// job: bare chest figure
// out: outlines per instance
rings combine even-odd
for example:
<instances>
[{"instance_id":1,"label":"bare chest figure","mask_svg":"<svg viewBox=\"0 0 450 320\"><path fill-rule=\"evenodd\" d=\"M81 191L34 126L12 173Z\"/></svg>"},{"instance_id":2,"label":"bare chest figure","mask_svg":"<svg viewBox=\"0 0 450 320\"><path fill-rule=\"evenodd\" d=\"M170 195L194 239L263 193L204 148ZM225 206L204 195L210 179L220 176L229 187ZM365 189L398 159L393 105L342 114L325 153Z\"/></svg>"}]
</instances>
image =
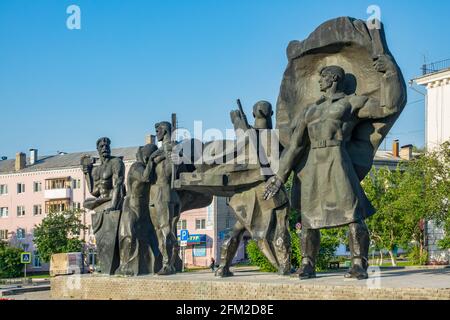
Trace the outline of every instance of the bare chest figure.
<instances>
[{"instance_id":1,"label":"bare chest figure","mask_svg":"<svg viewBox=\"0 0 450 320\"><path fill-rule=\"evenodd\" d=\"M308 130L308 134L311 141L332 140L346 140L350 137L352 128L356 125L356 118L351 114L352 106L346 99L341 99L341 100L334 102L327 100L319 104L315 104L310 107L306 113L305 118Z\"/></svg>"},{"instance_id":2,"label":"bare chest figure","mask_svg":"<svg viewBox=\"0 0 450 320\"><path fill-rule=\"evenodd\" d=\"M111 162L108 161L93 169L93 175L94 185L95 189L99 191L101 198L106 198L111 197L111 193L113 188L113 170Z\"/></svg>"}]
</instances>

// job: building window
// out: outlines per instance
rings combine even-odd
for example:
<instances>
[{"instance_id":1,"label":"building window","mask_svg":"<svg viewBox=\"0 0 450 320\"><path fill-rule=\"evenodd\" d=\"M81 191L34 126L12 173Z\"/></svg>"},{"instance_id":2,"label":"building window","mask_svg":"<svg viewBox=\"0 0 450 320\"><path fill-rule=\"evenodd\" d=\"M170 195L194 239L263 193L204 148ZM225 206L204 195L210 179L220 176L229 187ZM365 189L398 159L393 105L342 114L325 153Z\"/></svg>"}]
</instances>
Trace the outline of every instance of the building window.
<instances>
[{"instance_id":1,"label":"building window","mask_svg":"<svg viewBox=\"0 0 450 320\"><path fill-rule=\"evenodd\" d=\"M80 211L81 209L81 203L79 202L73 202L72 205L72 210L75 211Z\"/></svg>"},{"instance_id":2,"label":"building window","mask_svg":"<svg viewBox=\"0 0 450 320\"><path fill-rule=\"evenodd\" d=\"M25 192L25 184L21 183L18 183L17 186L17 194L20 194Z\"/></svg>"},{"instance_id":3,"label":"building window","mask_svg":"<svg viewBox=\"0 0 450 320\"><path fill-rule=\"evenodd\" d=\"M42 205L34 205L33 208L33 214L34 216L41 215L42 213Z\"/></svg>"},{"instance_id":4,"label":"building window","mask_svg":"<svg viewBox=\"0 0 450 320\"><path fill-rule=\"evenodd\" d=\"M1 208L0 209L0 218L5 217L5 218L8 217L8 207L3 207Z\"/></svg>"},{"instance_id":5,"label":"building window","mask_svg":"<svg viewBox=\"0 0 450 320\"><path fill-rule=\"evenodd\" d=\"M196 219L196 230L201 229L205 229L206 225L206 220L204 219Z\"/></svg>"},{"instance_id":6,"label":"building window","mask_svg":"<svg viewBox=\"0 0 450 320\"><path fill-rule=\"evenodd\" d=\"M70 208L70 204L68 199L63 199L65 200L55 200L47 201L45 204L45 213L52 213L59 212L63 212L69 209Z\"/></svg>"},{"instance_id":7,"label":"building window","mask_svg":"<svg viewBox=\"0 0 450 320\"><path fill-rule=\"evenodd\" d=\"M8 230L6 229L2 229L4 230L0 230L0 240L7 240L8 238Z\"/></svg>"},{"instance_id":8,"label":"building window","mask_svg":"<svg viewBox=\"0 0 450 320\"><path fill-rule=\"evenodd\" d=\"M23 206L18 206L17 209L17 216L20 217L25 216L25 207Z\"/></svg>"},{"instance_id":9,"label":"building window","mask_svg":"<svg viewBox=\"0 0 450 320\"><path fill-rule=\"evenodd\" d=\"M34 192L38 192L42 191L42 182L34 182L33 185L33 190Z\"/></svg>"},{"instance_id":10,"label":"building window","mask_svg":"<svg viewBox=\"0 0 450 320\"><path fill-rule=\"evenodd\" d=\"M1 185L0 186L0 195L7 195L8 193L8 186L9 185L3 184Z\"/></svg>"},{"instance_id":11,"label":"building window","mask_svg":"<svg viewBox=\"0 0 450 320\"><path fill-rule=\"evenodd\" d=\"M72 189L80 189L81 187L81 180L79 179L75 179L73 180L72 181Z\"/></svg>"},{"instance_id":12,"label":"building window","mask_svg":"<svg viewBox=\"0 0 450 320\"><path fill-rule=\"evenodd\" d=\"M16 235L17 239L25 239L25 229L21 228L18 228L17 231Z\"/></svg>"},{"instance_id":13,"label":"building window","mask_svg":"<svg viewBox=\"0 0 450 320\"><path fill-rule=\"evenodd\" d=\"M62 189L66 189L70 187L70 178L60 178L58 179L50 179L45 181L45 189L47 190Z\"/></svg>"},{"instance_id":14,"label":"building window","mask_svg":"<svg viewBox=\"0 0 450 320\"><path fill-rule=\"evenodd\" d=\"M196 257L206 257L206 244L197 244L193 246L193 256Z\"/></svg>"},{"instance_id":15,"label":"building window","mask_svg":"<svg viewBox=\"0 0 450 320\"><path fill-rule=\"evenodd\" d=\"M179 220L177 225L177 229L180 230L187 229L187 220Z\"/></svg>"},{"instance_id":16,"label":"building window","mask_svg":"<svg viewBox=\"0 0 450 320\"><path fill-rule=\"evenodd\" d=\"M33 268L41 268L42 266L40 257L38 252L36 251L33 252L32 264Z\"/></svg>"}]
</instances>

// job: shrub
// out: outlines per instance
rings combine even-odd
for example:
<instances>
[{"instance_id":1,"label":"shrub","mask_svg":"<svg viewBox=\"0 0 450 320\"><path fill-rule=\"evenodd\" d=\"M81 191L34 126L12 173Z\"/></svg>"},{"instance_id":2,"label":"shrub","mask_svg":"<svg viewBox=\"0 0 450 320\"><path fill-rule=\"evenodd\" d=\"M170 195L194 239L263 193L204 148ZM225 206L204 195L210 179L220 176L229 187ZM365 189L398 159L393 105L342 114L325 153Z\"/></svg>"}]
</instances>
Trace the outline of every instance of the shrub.
<instances>
[{"instance_id":1,"label":"shrub","mask_svg":"<svg viewBox=\"0 0 450 320\"><path fill-rule=\"evenodd\" d=\"M23 267L20 256L22 252L22 250L18 248L8 246L2 242L0 245L0 278L10 278L19 277L22 273Z\"/></svg>"},{"instance_id":2,"label":"shrub","mask_svg":"<svg viewBox=\"0 0 450 320\"><path fill-rule=\"evenodd\" d=\"M335 254L336 250L340 243L342 238L343 231L345 231L345 228L337 228L333 229L321 229L321 239L320 248L316 263L316 269L319 271L323 271L328 269L329 262L336 259Z\"/></svg>"},{"instance_id":3,"label":"shrub","mask_svg":"<svg viewBox=\"0 0 450 320\"><path fill-rule=\"evenodd\" d=\"M252 265L258 266L260 269L260 271L267 272L276 272L277 268L270 263L269 261L261 251L258 246L256 241L252 240L247 244L247 248L246 248L249 259Z\"/></svg>"},{"instance_id":4,"label":"shrub","mask_svg":"<svg viewBox=\"0 0 450 320\"><path fill-rule=\"evenodd\" d=\"M426 250L422 250L421 251L420 246L412 246L408 254L408 258L412 265L426 265L428 260L428 254Z\"/></svg>"},{"instance_id":5,"label":"shrub","mask_svg":"<svg viewBox=\"0 0 450 320\"><path fill-rule=\"evenodd\" d=\"M291 265L296 269L300 267L301 265L302 258L301 249L301 245L300 238L298 234L295 230L291 230L290 232L291 238Z\"/></svg>"},{"instance_id":6,"label":"shrub","mask_svg":"<svg viewBox=\"0 0 450 320\"><path fill-rule=\"evenodd\" d=\"M341 241L342 235L345 230L341 228L342 229L337 229L321 230L321 244L319 254L317 258L316 265L317 271L323 271L328 269L329 262L335 259L335 252ZM251 264L260 267L260 270L266 272L275 272L277 271L276 267L272 265L259 248L255 240L251 240L247 246L247 251ZM299 236L294 229L290 231L291 239L291 266L298 269L301 265L302 258L301 249L301 242Z\"/></svg>"}]
</instances>

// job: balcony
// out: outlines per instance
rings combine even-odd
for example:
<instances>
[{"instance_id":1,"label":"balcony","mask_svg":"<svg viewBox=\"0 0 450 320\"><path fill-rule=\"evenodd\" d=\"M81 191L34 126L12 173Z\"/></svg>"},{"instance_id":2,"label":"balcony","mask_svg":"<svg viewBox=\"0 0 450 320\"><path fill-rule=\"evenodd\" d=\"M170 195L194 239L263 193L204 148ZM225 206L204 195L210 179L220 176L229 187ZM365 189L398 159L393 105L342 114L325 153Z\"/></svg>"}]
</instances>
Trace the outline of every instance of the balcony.
<instances>
[{"instance_id":1,"label":"balcony","mask_svg":"<svg viewBox=\"0 0 450 320\"><path fill-rule=\"evenodd\" d=\"M45 179L45 188L44 195L45 199L49 200L60 199L70 199L72 196L72 190L70 186L70 177L65 177L61 178Z\"/></svg>"},{"instance_id":2,"label":"balcony","mask_svg":"<svg viewBox=\"0 0 450 320\"><path fill-rule=\"evenodd\" d=\"M72 196L72 189L68 188L62 188L58 189L54 189L46 190L44 191L44 195L45 199L51 200L56 199L70 199Z\"/></svg>"},{"instance_id":3,"label":"balcony","mask_svg":"<svg viewBox=\"0 0 450 320\"><path fill-rule=\"evenodd\" d=\"M441 71L450 68L450 59L446 59L448 60L444 60L435 62L428 64L424 64L422 67L422 74L423 76Z\"/></svg>"}]
</instances>

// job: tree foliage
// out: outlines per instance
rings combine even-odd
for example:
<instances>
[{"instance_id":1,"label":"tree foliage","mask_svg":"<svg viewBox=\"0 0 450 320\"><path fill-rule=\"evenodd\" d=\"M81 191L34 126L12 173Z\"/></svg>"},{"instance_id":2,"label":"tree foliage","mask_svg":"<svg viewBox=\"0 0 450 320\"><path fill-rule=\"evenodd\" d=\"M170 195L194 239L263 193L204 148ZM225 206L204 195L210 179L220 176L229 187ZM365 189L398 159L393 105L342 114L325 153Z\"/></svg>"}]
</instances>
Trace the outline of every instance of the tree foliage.
<instances>
[{"instance_id":1,"label":"tree foliage","mask_svg":"<svg viewBox=\"0 0 450 320\"><path fill-rule=\"evenodd\" d=\"M76 211L67 211L59 213L51 213L42 220L41 224L35 227L34 234L34 242L38 250L41 259L45 262L49 262L52 254L60 253L77 252L81 251L83 247L84 241L80 239L80 233L86 228L82 223L80 217L80 212Z\"/></svg>"},{"instance_id":2,"label":"tree foliage","mask_svg":"<svg viewBox=\"0 0 450 320\"><path fill-rule=\"evenodd\" d=\"M18 248L9 246L6 242L0 241L0 278L10 278L17 277L21 275L23 269L23 265L20 257L22 250Z\"/></svg>"},{"instance_id":3,"label":"tree foliage","mask_svg":"<svg viewBox=\"0 0 450 320\"><path fill-rule=\"evenodd\" d=\"M432 220L447 229L447 236L450 232L450 220L448 211L450 163L450 144L446 143L439 149L434 152L424 154L412 161L400 163L396 170L392 171L386 168L373 169L363 182L364 191L378 212L367 221L371 234L371 238L377 250L387 250L391 255L392 262L395 266L395 258L393 252L396 247L409 248L411 259L422 263L426 262L425 234L424 233L426 221ZM445 246L448 237L441 242Z\"/></svg>"},{"instance_id":4,"label":"tree foliage","mask_svg":"<svg viewBox=\"0 0 450 320\"><path fill-rule=\"evenodd\" d=\"M437 149L421 159L421 165L428 178L429 184L429 194L434 200L432 208L432 217L435 222L444 229L446 237L437 244L443 249L450 249L450 214L449 210L450 204L450 141L443 144Z\"/></svg>"}]
</instances>

